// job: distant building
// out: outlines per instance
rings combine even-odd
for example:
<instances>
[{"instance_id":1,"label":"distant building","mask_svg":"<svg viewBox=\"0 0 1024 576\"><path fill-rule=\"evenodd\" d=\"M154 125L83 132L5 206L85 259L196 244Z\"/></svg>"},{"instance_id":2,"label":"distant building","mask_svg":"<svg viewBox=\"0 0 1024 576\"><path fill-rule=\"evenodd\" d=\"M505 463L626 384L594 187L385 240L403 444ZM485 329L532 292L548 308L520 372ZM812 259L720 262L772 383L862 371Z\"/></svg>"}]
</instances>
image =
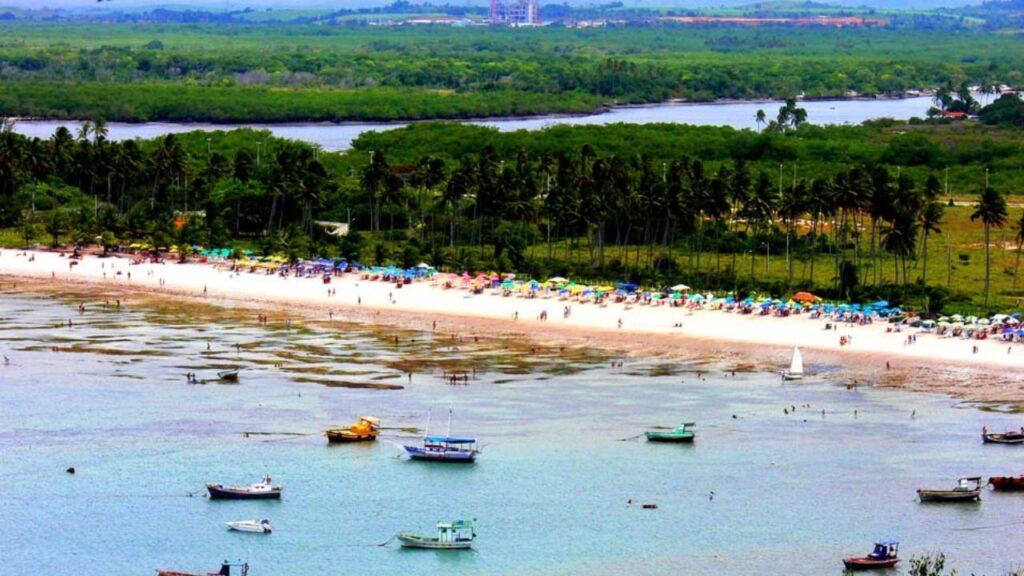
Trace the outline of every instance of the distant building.
<instances>
[{"instance_id":1,"label":"distant building","mask_svg":"<svg viewBox=\"0 0 1024 576\"><path fill-rule=\"evenodd\" d=\"M540 24L539 0L491 0L490 24L494 25L527 26Z\"/></svg>"}]
</instances>

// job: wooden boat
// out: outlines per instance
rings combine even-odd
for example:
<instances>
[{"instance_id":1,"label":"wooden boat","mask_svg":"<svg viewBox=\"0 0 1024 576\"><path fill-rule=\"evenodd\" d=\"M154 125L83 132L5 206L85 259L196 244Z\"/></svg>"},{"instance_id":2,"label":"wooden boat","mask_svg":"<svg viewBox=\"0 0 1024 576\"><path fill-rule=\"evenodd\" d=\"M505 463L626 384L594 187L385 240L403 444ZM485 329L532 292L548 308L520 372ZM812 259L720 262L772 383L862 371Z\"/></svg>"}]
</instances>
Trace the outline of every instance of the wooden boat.
<instances>
[{"instance_id":1,"label":"wooden boat","mask_svg":"<svg viewBox=\"0 0 1024 576\"><path fill-rule=\"evenodd\" d=\"M798 347L795 347L793 353L789 370L783 374L784 380L799 380L803 378L804 374L802 355Z\"/></svg>"},{"instance_id":2,"label":"wooden boat","mask_svg":"<svg viewBox=\"0 0 1024 576\"><path fill-rule=\"evenodd\" d=\"M403 532L396 535L402 547L441 550L461 550L470 549L475 538L475 520L471 521L460 520L446 523L437 523L437 536L426 536Z\"/></svg>"},{"instance_id":3,"label":"wooden boat","mask_svg":"<svg viewBox=\"0 0 1024 576\"><path fill-rule=\"evenodd\" d=\"M922 503L927 502L949 503L954 502L972 502L979 501L981 492L980 477L964 477L959 480L957 487L951 490L926 490L920 489L917 491L919 498Z\"/></svg>"},{"instance_id":4,"label":"wooden boat","mask_svg":"<svg viewBox=\"0 0 1024 576\"><path fill-rule=\"evenodd\" d=\"M244 532L257 533L264 533L268 534L272 532L272 528L268 520L264 519L262 520L250 520L226 522L225 524L232 530Z\"/></svg>"},{"instance_id":5,"label":"wooden boat","mask_svg":"<svg viewBox=\"0 0 1024 576\"><path fill-rule=\"evenodd\" d=\"M326 435L330 443L345 443L350 442L375 441L380 433L380 421L377 417L363 416L354 424L347 428L342 428L330 429L326 431Z\"/></svg>"},{"instance_id":6,"label":"wooden boat","mask_svg":"<svg viewBox=\"0 0 1024 576\"><path fill-rule=\"evenodd\" d=\"M1008 477L1004 476L996 477L990 477L989 482L995 491L1024 491L1024 474L1017 477Z\"/></svg>"},{"instance_id":7,"label":"wooden boat","mask_svg":"<svg viewBox=\"0 0 1024 576\"><path fill-rule=\"evenodd\" d=\"M156 570L157 576L231 576L236 575L243 576L247 576L249 567L247 563L230 563L226 561L222 563L220 570L216 572L194 573L160 569ZM237 573L231 570L236 566L240 569Z\"/></svg>"},{"instance_id":8,"label":"wooden boat","mask_svg":"<svg viewBox=\"0 0 1024 576\"><path fill-rule=\"evenodd\" d=\"M695 436L695 432L690 428L696 425L692 422L688 422L682 424L675 429L670 431L651 431L645 432L646 440L652 442L685 443L693 443Z\"/></svg>"},{"instance_id":9,"label":"wooden boat","mask_svg":"<svg viewBox=\"0 0 1024 576\"><path fill-rule=\"evenodd\" d=\"M983 431L982 436L983 443L988 444L1024 444L1024 432L1016 431L1009 431L1002 433L987 433L987 431Z\"/></svg>"},{"instance_id":10,"label":"wooden boat","mask_svg":"<svg viewBox=\"0 0 1024 576\"><path fill-rule=\"evenodd\" d=\"M875 543L874 550L868 555L864 557L853 557L843 559L844 567L849 570L887 568L895 566L899 561L898 555L897 555L899 543L894 540L884 540Z\"/></svg>"},{"instance_id":11,"label":"wooden boat","mask_svg":"<svg viewBox=\"0 0 1024 576\"><path fill-rule=\"evenodd\" d=\"M239 368L234 369L218 371L217 373L218 379L225 381L238 381L239 373Z\"/></svg>"},{"instance_id":12,"label":"wooden boat","mask_svg":"<svg viewBox=\"0 0 1024 576\"><path fill-rule=\"evenodd\" d=\"M429 436L430 416L429 412L422 446L403 446L404 450L411 459L416 460L453 463L474 463L479 451L476 447L476 439L468 437L454 437L450 436L452 414L449 409L448 436Z\"/></svg>"},{"instance_id":13,"label":"wooden boat","mask_svg":"<svg viewBox=\"0 0 1024 576\"><path fill-rule=\"evenodd\" d=\"M237 500L260 499L280 499L283 488L280 486L272 486L272 480L269 476L265 476L260 482L243 487L233 487L210 483L206 485L210 499L228 499Z\"/></svg>"}]
</instances>

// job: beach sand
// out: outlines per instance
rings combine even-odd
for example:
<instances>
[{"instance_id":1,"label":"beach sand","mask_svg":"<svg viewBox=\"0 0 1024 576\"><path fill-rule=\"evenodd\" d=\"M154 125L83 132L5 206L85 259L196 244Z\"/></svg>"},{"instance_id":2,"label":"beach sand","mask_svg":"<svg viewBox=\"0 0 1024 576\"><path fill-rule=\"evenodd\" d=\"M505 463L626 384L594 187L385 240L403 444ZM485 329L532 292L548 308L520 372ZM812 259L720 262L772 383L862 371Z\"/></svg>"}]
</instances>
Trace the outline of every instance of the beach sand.
<instances>
[{"instance_id":1,"label":"beach sand","mask_svg":"<svg viewBox=\"0 0 1024 576\"><path fill-rule=\"evenodd\" d=\"M864 325L841 324L834 330L824 330L828 320L799 315L782 318L680 308L610 303L604 307L555 299L508 297L490 291L474 296L464 289L443 289L438 282L423 280L398 288L394 284L360 279L359 274L346 274L325 285L320 278L296 278L245 272L237 273L209 264L188 263L132 264L127 258L88 255L72 267L69 259L55 252L3 250L0 254L0 283L3 290L51 292L59 295L66 287L89 288L96 297L110 299L149 295L168 296L202 302L251 308L254 314L272 315L274 321L349 321L422 330L465 337L520 336L540 346L597 346L619 355L667 355L720 369L782 371L787 367L793 346L801 347L808 371L840 384L890 386L948 394L967 400L1011 405L1024 402L1024 345L1008 344L996 338L982 341L942 337L912 329L889 333L885 322ZM571 316L562 317L566 305L571 306ZM907 344L907 335L917 335L916 342ZM843 347L839 341L844 336L851 341Z\"/></svg>"}]
</instances>

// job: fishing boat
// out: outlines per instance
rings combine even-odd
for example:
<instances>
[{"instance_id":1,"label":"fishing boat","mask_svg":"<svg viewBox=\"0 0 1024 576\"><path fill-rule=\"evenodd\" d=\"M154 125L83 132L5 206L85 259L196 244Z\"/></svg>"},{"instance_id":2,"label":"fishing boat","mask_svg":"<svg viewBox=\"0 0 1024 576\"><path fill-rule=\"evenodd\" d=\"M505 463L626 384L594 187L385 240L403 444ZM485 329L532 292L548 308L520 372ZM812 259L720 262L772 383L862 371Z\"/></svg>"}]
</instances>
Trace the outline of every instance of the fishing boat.
<instances>
[{"instance_id":1,"label":"fishing boat","mask_svg":"<svg viewBox=\"0 0 1024 576\"><path fill-rule=\"evenodd\" d=\"M983 429L982 436L983 443L988 444L1024 444L1024 430L1020 431L1009 431L1002 433L988 433L987 429Z\"/></svg>"},{"instance_id":2,"label":"fishing boat","mask_svg":"<svg viewBox=\"0 0 1024 576\"><path fill-rule=\"evenodd\" d=\"M330 429L326 431L326 435L330 443L345 443L350 442L375 441L380 433L380 421L377 417L364 416L359 418L357 422L347 428L342 428Z\"/></svg>"},{"instance_id":3,"label":"fishing boat","mask_svg":"<svg viewBox=\"0 0 1024 576\"><path fill-rule=\"evenodd\" d=\"M692 422L688 422L680 425L675 429L670 431L649 431L645 432L646 441L653 442L680 443L692 443L695 437L695 433L691 428L696 424Z\"/></svg>"},{"instance_id":4,"label":"fishing boat","mask_svg":"<svg viewBox=\"0 0 1024 576\"><path fill-rule=\"evenodd\" d=\"M239 368L234 369L218 371L217 373L218 379L225 381L229 381L233 382L238 381L239 373Z\"/></svg>"},{"instance_id":5,"label":"fishing boat","mask_svg":"<svg viewBox=\"0 0 1024 576\"><path fill-rule=\"evenodd\" d=\"M437 536L427 536L404 532L396 535L402 547L413 548L443 550L461 550L470 549L475 538L475 520L457 520L459 521L437 523Z\"/></svg>"},{"instance_id":6,"label":"fishing boat","mask_svg":"<svg viewBox=\"0 0 1024 576\"><path fill-rule=\"evenodd\" d=\"M786 380L800 380L803 378L804 374L802 355L798 347L794 347L794 349L789 370L783 374L783 375Z\"/></svg>"},{"instance_id":7,"label":"fishing boat","mask_svg":"<svg viewBox=\"0 0 1024 576\"><path fill-rule=\"evenodd\" d=\"M920 489L917 491L919 498L922 503L927 502L949 503L954 502L972 502L979 501L981 492L980 477L964 477L959 479L958 484L953 490L928 490Z\"/></svg>"},{"instance_id":8,"label":"fishing boat","mask_svg":"<svg viewBox=\"0 0 1024 576\"><path fill-rule=\"evenodd\" d=\"M265 476L261 481L247 486L241 487L225 486L221 484L208 483L206 487L209 493L210 499L229 499L236 500L259 499L280 499L283 488L280 486L273 486L271 477Z\"/></svg>"},{"instance_id":9,"label":"fishing boat","mask_svg":"<svg viewBox=\"0 0 1024 576\"><path fill-rule=\"evenodd\" d=\"M243 532L258 533L264 533L268 534L272 532L272 528L268 519L264 519L262 520L250 520L226 522L225 524L232 530Z\"/></svg>"},{"instance_id":10,"label":"fishing boat","mask_svg":"<svg viewBox=\"0 0 1024 576\"><path fill-rule=\"evenodd\" d=\"M849 570L883 568L894 567L900 561L897 554L899 543L894 540L883 540L875 543L874 550L868 555L864 557L853 557L843 559L844 567Z\"/></svg>"},{"instance_id":11,"label":"fishing boat","mask_svg":"<svg viewBox=\"0 0 1024 576\"><path fill-rule=\"evenodd\" d=\"M219 571L215 572L194 573L160 569L156 570L157 576L247 576L249 567L247 563L236 562L232 563L224 560ZM238 567L239 571L235 572L231 569Z\"/></svg>"},{"instance_id":12,"label":"fishing boat","mask_svg":"<svg viewBox=\"0 0 1024 576\"><path fill-rule=\"evenodd\" d=\"M1016 477L1001 476L989 478L989 482L995 491L1024 491L1024 474Z\"/></svg>"},{"instance_id":13,"label":"fishing boat","mask_svg":"<svg viewBox=\"0 0 1024 576\"><path fill-rule=\"evenodd\" d=\"M449 410L448 432L447 436L430 436L429 431L431 416L429 411L422 446L403 446L406 453L411 459L417 460L452 463L473 463L480 451L476 448L476 439L468 437L454 437L450 435L451 427L452 411Z\"/></svg>"}]
</instances>

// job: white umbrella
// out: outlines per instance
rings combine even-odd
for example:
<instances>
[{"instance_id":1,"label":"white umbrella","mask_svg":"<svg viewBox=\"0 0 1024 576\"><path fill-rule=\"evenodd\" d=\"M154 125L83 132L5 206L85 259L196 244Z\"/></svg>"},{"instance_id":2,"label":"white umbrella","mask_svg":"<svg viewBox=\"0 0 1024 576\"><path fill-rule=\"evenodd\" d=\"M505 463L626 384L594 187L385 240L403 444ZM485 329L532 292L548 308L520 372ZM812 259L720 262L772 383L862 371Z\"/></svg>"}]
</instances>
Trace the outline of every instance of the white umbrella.
<instances>
[{"instance_id":1,"label":"white umbrella","mask_svg":"<svg viewBox=\"0 0 1024 576\"><path fill-rule=\"evenodd\" d=\"M421 262L421 263L416 266L417 268L424 269L429 269L433 268L432 266L426 263Z\"/></svg>"},{"instance_id":2,"label":"white umbrella","mask_svg":"<svg viewBox=\"0 0 1024 576\"><path fill-rule=\"evenodd\" d=\"M690 289L690 287L686 285L682 284L679 284L672 287L671 288L672 291L686 291Z\"/></svg>"},{"instance_id":3,"label":"white umbrella","mask_svg":"<svg viewBox=\"0 0 1024 576\"><path fill-rule=\"evenodd\" d=\"M556 276L557 277L549 278L548 282L557 283L567 282L568 280L567 278Z\"/></svg>"}]
</instances>

